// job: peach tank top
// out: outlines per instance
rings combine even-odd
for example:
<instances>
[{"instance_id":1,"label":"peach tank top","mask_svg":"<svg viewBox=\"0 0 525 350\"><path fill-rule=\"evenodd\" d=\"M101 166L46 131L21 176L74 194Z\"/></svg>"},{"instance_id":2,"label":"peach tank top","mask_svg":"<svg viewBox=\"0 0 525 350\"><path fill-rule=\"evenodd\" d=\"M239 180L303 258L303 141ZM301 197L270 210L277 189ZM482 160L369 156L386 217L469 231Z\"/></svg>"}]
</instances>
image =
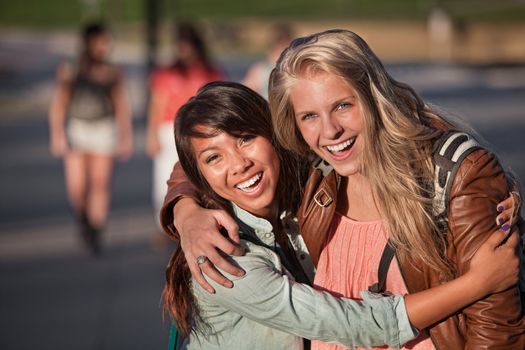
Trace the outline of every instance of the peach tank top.
<instances>
[{"instance_id":1,"label":"peach tank top","mask_svg":"<svg viewBox=\"0 0 525 350\"><path fill-rule=\"evenodd\" d=\"M349 297L355 299L360 299L359 291L367 290L370 285L377 282L377 272L382 253L387 241L386 230L382 220L366 222L358 222L336 213L330 228L330 241L321 253L314 281L315 288L329 291L336 296ZM408 293L402 277L397 260L393 259L389 269L386 284L387 290L393 293L402 295ZM424 350L436 350L427 334L422 332L418 338L408 343L401 349ZM312 350L335 350L344 348L336 345L314 340L312 344ZM385 346L373 349L390 349Z\"/></svg>"}]
</instances>

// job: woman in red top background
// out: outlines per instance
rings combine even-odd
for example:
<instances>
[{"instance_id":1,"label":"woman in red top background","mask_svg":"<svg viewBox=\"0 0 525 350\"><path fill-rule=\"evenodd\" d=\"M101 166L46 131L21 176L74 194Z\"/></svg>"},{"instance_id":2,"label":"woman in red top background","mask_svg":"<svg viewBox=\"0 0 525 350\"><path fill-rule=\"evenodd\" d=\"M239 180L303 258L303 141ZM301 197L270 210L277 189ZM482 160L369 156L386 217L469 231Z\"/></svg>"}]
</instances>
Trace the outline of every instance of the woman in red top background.
<instances>
[{"instance_id":1,"label":"woman in red top background","mask_svg":"<svg viewBox=\"0 0 525 350\"><path fill-rule=\"evenodd\" d=\"M151 77L151 96L148 114L148 122L146 148L147 154L154 160L153 171L153 203L157 219L167 188L166 182L171 172L173 164L178 160L173 133L173 124L175 116L178 110L190 97L194 96L200 87L209 82L223 79L223 75L212 63L208 55L205 43L197 29L192 24L179 24L176 29L176 48L177 56L172 66L155 69Z\"/></svg>"}]
</instances>

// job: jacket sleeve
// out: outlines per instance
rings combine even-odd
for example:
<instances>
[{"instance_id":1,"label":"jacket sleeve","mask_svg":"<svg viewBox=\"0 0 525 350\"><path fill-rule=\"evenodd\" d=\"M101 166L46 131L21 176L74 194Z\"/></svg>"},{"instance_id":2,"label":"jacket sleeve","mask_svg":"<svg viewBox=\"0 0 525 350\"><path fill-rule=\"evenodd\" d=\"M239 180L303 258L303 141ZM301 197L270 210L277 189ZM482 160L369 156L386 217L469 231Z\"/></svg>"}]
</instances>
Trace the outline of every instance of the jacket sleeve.
<instances>
[{"instance_id":1,"label":"jacket sleeve","mask_svg":"<svg viewBox=\"0 0 525 350\"><path fill-rule=\"evenodd\" d=\"M202 313L213 316L225 313L218 306L266 326L305 338L333 342L349 348L388 345L393 348L399 348L406 342L414 338L419 333L409 323L403 296L385 296L362 291L362 301L336 297L327 292L316 290L307 285L298 283L289 278L287 274L282 272L282 266L276 254L266 249L246 242L248 250L244 256L235 256L229 257L247 272L242 278L220 271L235 283L233 288L226 288L205 276L208 281L216 290L215 294L206 293L197 283L193 283L194 292L201 303L199 307Z\"/></svg>"},{"instance_id":2,"label":"jacket sleeve","mask_svg":"<svg viewBox=\"0 0 525 350\"><path fill-rule=\"evenodd\" d=\"M449 211L449 245L449 257L456 263L459 275L467 270L471 259L479 247L497 228L494 218L496 217L496 206L508 193L505 173L495 156L485 150L477 150L467 157L462 163L455 177L451 191ZM522 312L519 287L515 286L503 292L491 295L473 304L462 311L465 318L465 349L525 349L525 320Z\"/></svg>"},{"instance_id":3,"label":"jacket sleeve","mask_svg":"<svg viewBox=\"0 0 525 350\"><path fill-rule=\"evenodd\" d=\"M168 189L163 205L160 212L160 218L161 224L165 232L177 238L179 237L174 225L173 209L178 200L184 197L194 198L197 202L199 197L198 198L197 190L189 180L178 162L177 162L174 167L168 181L167 180Z\"/></svg>"}]
</instances>

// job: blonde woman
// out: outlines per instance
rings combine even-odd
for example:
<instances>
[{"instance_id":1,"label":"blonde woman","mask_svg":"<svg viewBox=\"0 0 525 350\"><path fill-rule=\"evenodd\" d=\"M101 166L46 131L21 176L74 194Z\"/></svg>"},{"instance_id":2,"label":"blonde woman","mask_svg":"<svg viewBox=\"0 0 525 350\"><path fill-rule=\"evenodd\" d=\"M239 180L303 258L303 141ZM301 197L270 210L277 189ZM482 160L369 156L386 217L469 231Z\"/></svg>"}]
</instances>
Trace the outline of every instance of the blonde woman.
<instances>
[{"instance_id":1,"label":"blonde woman","mask_svg":"<svg viewBox=\"0 0 525 350\"><path fill-rule=\"evenodd\" d=\"M494 155L482 147L471 153L463 160L453 181L448 202L448 228L438 225L432 210L434 172L433 147L444 133L458 128L423 103L411 88L392 79L366 43L354 33L344 30L333 30L294 40L281 56L270 78L270 104L277 139L288 149L303 155L317 155L336 170L328 175L334 177L329 206L335 206L335 214L323 217L316 222L308 222L308 215L299 215L301 232L317 265L314 285L340 296L358 297L358 291L366 289L378 279L378 266L388 240L396 251L396 259L389 265L385 290L398 294L413 293L439 285L465 272L474 253L497 227L494 217L500 202L509 191L506 176ZM503 292L491 295L465 308L461 312L434 325L406 347L416 349L436 349L487 348L520 349L525 347L525 322L520 302L520 291L517 285ZM214 245L229 253L234 249L223 242L202 244L200 240L209 240L209 234L197 234L191 224L202 228L205 224L191 200L179 197L181 205L176 205L173 212L179 232L185 236L181 243L188 257L210 254L217 266L224 270L225 263L209 253L208 246ZM212 213L215 222L234 230L222 213ZM336 345L313 341L312 349L336 349ZM177 199L173 193L185 194L176 180L167 199ZM216 274L209 262L199 267L210 276ZM168 205L165 222L171 219ZM311 204L303 199L302 209ZM512 215L505 212L498 220ZM328 230L318 230L327 223Z\"/></svg>"},{"instance_id":2,"label":"blonde woman","mask_svg":"<svg viewBox=\"0 0 525 350\"><path fill-rule=\"evenodd\" d=\"M460 274L468 267L470 257L496 226L491 218L495 213L496 205L508 192L506 176L494 154L481 148L469 154L462 162L453 182L448 203L448 228L445 233L435 222L432 209L434 174L433 150L436 142L444 132L458 128L424 103L410 87L391 78L377 57L363 40L352 31L334 30L295 40L281 57L270 79L270 103L277 137L284 147L302 154L313 153L329 163L341 178L336 212L327 236L328 240L320 254L315 283L319 286L350 297L376 279L375 274L387 237L396 250L397 258L390 267L386 288L393 293L411 293L435 286ZM502 293L493 295L476 303L429 329L430 338L421 338L412 345L414 349L507 348L525 348L525 322L520 302L520 291L517 286ZM313 344L315 349L331 349L336 347L326 344ZM349 264L353 269L340 269Z\"/></svg>"}]
</instances>

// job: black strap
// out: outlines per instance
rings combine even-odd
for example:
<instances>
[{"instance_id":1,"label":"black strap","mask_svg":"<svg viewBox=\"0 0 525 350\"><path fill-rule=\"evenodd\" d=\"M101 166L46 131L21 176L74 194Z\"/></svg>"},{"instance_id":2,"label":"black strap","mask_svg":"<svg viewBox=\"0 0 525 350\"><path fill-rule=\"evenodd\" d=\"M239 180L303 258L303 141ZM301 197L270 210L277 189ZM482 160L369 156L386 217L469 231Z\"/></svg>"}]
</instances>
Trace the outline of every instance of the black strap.
<instances>
[{"instance_id":1,"label":"black strap","mask_svg":"<svg viewBox=\"0 0 525 350\"><path fill-rule=\"evenodd\" d=\"M383 251L379 265L378 270L378 282L368 287L368 291L375 293L384 293L386 290L386 280L389 268L395 254L395 251L391 245L388 240Z\"/></svg>"},{"instance_id":2,"label":"black strap","mask_svg":"<svg viewBox=\"0 0 525 350\"><path fill-rule=\"evenodd\" d=\"M282 246L274 247L270 246L262 242L259 238L255 236L244 232L250 232L250 227L243 222L239 220L238 223L241 228L240 233L240 238L247 241L274 251L279 257L283 266L292 274L297 282L310 285L311 287L312 283L307 276L300 263L297 259L288 239L286 237L284 244L288 245L281 247ZM245 229L243 230L243 226Z\"/></svg>"}]
</instances>

